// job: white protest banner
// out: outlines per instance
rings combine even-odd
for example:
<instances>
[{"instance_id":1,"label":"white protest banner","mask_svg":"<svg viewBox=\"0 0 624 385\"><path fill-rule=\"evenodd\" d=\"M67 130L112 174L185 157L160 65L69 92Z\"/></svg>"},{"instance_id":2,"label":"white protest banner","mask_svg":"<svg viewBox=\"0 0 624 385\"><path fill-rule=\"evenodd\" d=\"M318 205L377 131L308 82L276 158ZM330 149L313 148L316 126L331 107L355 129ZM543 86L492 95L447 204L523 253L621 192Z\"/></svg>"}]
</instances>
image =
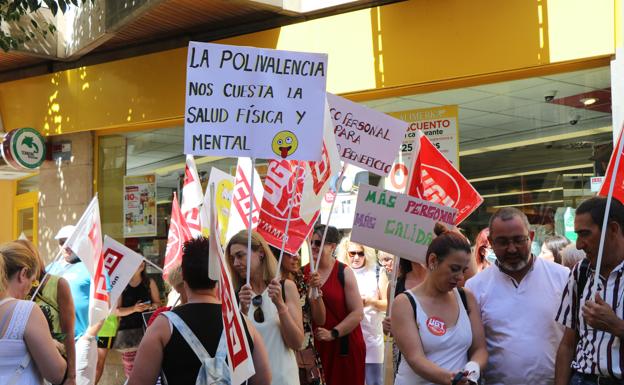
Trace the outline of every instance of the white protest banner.
<instances>
[{"instance_id":1,"label":"white protest banner","mask_svg":"<svg viewBox=\"0 0 624 385\"><path fill-rule=\"evenodd\" d=\"M457 210L452 208L419 199L406 195L366 185L361 185L359 190L355 215L352 229L351 240L398 256L416 262L425 263L426 253L429 244L434 236L433 229L436 222L441 222L450 227L454 226Z\"/></svg>"},{"instance_id":2,"label":"white protest banner","mask_svg":"<svg viewBox=\"0 0 624 385\"><path fill-rule=\"evenodd\" d=\"M110 302L113 307L117 307L117 301L135 273L143 261L143 257L139 254L130 249L124 245L107 236L104 236L103 251L104 267L108 274L110 281Z\"/></svg>"},{"instance_id":3,"label":"white protest banner","mask_svg":"<svg viewBox=\"0 0 624 385\"><path fill-rule=\"evenodd\" d=\"M396 154L404 137L408 124L383 113L368 108L338 96L328 93L327 98L330 109L330 115L335 125L334 132L339 154L343 161L357 166L383 176L388 176Z\"/></svg>"},{"instance_id":4,"label":"white protest banner","mask_svg":"<svg viewBox=\"0 0 624 385\"><path fill-rule=\"evenodd\" d=\"M327 64L327 54L305 53L196 42L189 42L187 64L184 153L197 155L299 160L319 160L321 152Z\"/></svg>"},{"instance_id":5,"label":"white protest banner","mask_svg":"<svg viewBox=\"0 0 624 385\"><path fill-rule=\"evenodd\" d=\"M213 201L208 188L204 196L203 207L209 211L213 203L215 206L217 220L218 218L220 233L221 233L219 238L222 245L226 244L226 232L227 232L234 187L234 177L218 168L212 167L210 173L208 185L215 185L215 197ZM209 219L206 224L202 224L202 232L205 234L210 234L211 222Z\"/></svg>"},{"instance_id":6,"label":"white protest banner","mask_svg":"<svg viewBox=\"0 0 624 385\"><path fill-rule=\"evenodd\" d=\"M457 105L447 105L438 107L422 109L416 109L389 113L389 115L409 123L401 148L403 155L408 157L417 152L419 138L417 134L419 130L432 142L437 149L455 168L459 169L459 146L458 123L458 109Z\"/></svg>"}]
</instances>

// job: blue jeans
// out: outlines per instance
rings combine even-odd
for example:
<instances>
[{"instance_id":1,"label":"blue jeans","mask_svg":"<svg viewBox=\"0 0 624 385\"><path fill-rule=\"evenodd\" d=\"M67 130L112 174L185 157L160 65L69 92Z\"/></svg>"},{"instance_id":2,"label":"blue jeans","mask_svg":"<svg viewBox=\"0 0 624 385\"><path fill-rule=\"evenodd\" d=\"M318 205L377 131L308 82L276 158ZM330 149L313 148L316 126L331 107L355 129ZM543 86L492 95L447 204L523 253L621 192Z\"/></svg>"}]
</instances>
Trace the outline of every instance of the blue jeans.
<instances>
[{"instance_id":1,"label":"blue jeans","mask_svg":"<svg viewBox=\"0 0 624 385\"><path fill-rule=\"evenodd\" d=\"M366 385L383 385L383 363L365 363L365 377Z\"/></svg>"},{"instance_id":2,"label":"blue jeans","mask_svg":"<svg viewBox=\"0 0 624 385\"><path fill-rule=\"evenodd\" d=\"M576 372L574 372L570 380L569 385L595 385L598 383L584 378Z\"/></svg>"}]
</instances>

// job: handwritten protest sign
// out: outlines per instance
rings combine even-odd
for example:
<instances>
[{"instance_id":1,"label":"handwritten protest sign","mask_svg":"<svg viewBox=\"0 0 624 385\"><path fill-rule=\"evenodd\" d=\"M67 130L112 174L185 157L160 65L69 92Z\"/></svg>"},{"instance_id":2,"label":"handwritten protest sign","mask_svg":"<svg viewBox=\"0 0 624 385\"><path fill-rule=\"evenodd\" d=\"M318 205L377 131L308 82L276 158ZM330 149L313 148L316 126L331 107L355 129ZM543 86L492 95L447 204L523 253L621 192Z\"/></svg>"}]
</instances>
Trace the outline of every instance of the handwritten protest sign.
<instances>
[{"instance_id":1,"label":"handwritten protest sign","mask_svg":"<svg viewBox=\"0 0 624 385\"><path fill-rule=\"evenodd\" d=\"M359 190L356 209L351 236L352 241L385 251L406 259L417 262L424 263L428 246L434 236L433 229L436 222L441 222L449 227L454 226L457 210L452 208L419 199L406 195L366 185L361 185Z\"/></svg>"},{"instance_id":2,"label":"handwritten protest sign","mask_svg":"<svg viewBox=\"0 0 624 385\"><path fill-rule=\"evenodd\" d=\"M386 177L390 172L396 154L405 135L408 123L342 98L328 93L327 98L330 108L330 114L335 126L334 131L339 154L343 161L360 167Z\"/></svg>"},{"instance_id":3,"label":"handwritten protest sign","mask_svg":"<svg viewBox=\"0 0 624 385\"><path fill-rule=\"evenodd\" d=\"M184 150L185 154L299 160L319 160L321 152L327 65L327 55L273 50L195 42L189 42L187 65Z\"/></svg>"}]
</instances>

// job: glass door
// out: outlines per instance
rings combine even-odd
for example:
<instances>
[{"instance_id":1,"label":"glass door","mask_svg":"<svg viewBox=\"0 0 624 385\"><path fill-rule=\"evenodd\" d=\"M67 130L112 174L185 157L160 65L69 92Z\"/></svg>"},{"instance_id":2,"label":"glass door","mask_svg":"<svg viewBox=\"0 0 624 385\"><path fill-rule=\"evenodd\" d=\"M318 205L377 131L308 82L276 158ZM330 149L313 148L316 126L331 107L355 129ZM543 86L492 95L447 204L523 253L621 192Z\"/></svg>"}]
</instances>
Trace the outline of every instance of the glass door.
<instances>
[{"instance_id":1,"label":"glass door","mask_svg":"<svg viewBox=\"0 0 624 385\"><path fill-rule=\"evenodd\" d=\"M13 239L25 238L31 241L37 248L38 216L38 191L32 191L27 193L17 195L15 201L13 223Z\"/></svg>"}]
</instances>

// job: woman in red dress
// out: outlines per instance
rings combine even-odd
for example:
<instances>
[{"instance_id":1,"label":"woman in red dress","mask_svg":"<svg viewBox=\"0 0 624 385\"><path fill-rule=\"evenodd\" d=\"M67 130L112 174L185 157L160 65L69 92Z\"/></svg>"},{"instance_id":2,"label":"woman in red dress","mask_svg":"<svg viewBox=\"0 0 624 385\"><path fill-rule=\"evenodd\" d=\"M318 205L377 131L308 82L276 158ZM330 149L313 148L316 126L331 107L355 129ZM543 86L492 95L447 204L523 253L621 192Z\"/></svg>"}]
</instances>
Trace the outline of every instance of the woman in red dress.
<instances>
[{"instance_id":1,"label":"woman in red dress","mask_svg":"<svg viewBox=\"0 0 624 385\"><path fill-rule=\"evenodd\" d=\"M325 226L320 225L315 227L311 239L313 260L317 259L320 254L319 271L322 284L321 291L326 309L326 322L322 325L315 325L315 345L319 353L325 374L325 378L328 385L340 385L344 384L365 385L365 363L366 349L360 325L363 315L363 304L359 292L356 279L350 268L336 260L333 255L335 249L340 240L340 235L337 229L329 226L322 254L320 250L321 242ZM310 273L310 264L304 267L306 278Z\"/></svg>"}]
</instances>

